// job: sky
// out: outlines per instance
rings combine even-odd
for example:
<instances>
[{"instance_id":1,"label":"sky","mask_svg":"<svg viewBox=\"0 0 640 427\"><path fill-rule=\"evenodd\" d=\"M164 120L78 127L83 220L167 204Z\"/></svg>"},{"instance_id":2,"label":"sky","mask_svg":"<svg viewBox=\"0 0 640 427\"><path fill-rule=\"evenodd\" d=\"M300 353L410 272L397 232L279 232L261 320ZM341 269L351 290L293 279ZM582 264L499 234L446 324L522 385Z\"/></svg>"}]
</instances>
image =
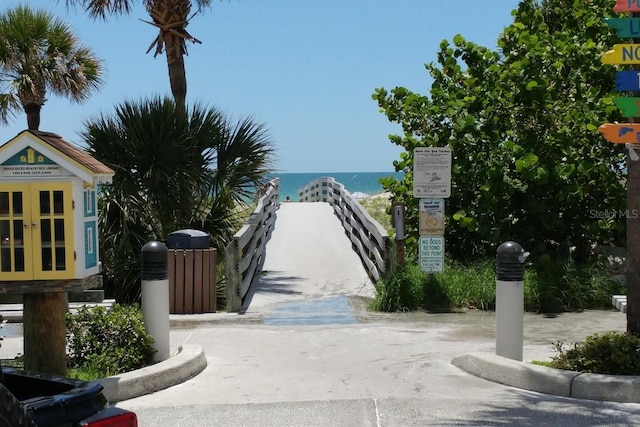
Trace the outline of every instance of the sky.
<instances>
[{"instance_id":1,"label":"sky","mask_svg":"<svg viewBox=\"0 0 640 427\"><path fill-rule=\"evenodd\" d=\"M203 44L189 44L185 61L188 88L187 105L197 103L219 109L234 122L248 116L266 126L276 152L276 172L390 172L402 149L389 142L388 135L402 133L399 125L388 121L371 96L376 88L383 87L389 90L400 85L420 94L428 94L431 81L423 65L435 61L440 42L459 34L476 43L495 49L499 34L514 20L510 12L519 4L516 0L214 0L211 6L191 20L187 30ZM91 20L80 8L68 10L61 0L1 0L0 12L20 3L49 11L70 25L75 34L104 62L104 85L84 104L74 104L65 98L50 97L42 109L40 130L53 132L78 145L83 145L80 135L86 122L102 115L111 115L118 104L158 96L171 96L165 56L145 53L157 33L156 29L142 20L149 20L140 0L134 0L137 6L130 15L108 18L106 22ZM26 128L26 116L21 114L7 126L0 125L0 143L6 142Z\"/></svg>"}]
</instances>

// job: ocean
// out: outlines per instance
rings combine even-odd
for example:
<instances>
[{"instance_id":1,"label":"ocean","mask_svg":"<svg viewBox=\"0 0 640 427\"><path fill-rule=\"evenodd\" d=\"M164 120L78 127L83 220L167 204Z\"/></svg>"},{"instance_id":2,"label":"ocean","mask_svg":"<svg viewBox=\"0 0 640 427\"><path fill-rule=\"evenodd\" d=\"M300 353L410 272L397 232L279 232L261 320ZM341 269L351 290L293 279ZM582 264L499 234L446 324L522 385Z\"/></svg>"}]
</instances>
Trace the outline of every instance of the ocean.
<instances>
[{"instance_id":1,"label":"ocean","mask_svg":"<svg viewBox=\"0 0 640 427\"><path fill-rule=\"evenodd\" d=\"M332 177L338 182L344 185L350 193L364 193L370 195L380 194L383 190L378 179L391 176L401 179L405 173L400 172L346 172L336 173L286 173L274 174L271 176L280 178L280 200L283 202L288 195L292 201L298 201L298 190L320 177Z\"/></svg>"}]
</instances>

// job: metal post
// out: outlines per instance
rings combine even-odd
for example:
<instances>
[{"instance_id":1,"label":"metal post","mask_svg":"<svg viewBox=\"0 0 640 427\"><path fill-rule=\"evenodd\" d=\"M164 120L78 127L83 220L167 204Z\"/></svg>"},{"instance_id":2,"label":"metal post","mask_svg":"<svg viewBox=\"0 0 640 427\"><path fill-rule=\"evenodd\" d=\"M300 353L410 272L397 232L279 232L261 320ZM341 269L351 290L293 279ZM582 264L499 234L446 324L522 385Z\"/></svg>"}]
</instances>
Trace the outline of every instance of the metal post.
<instances>
[{"instance_id":1,"label":"metal post","mask_svg":"<svg viewBox=\"0 0 640 427\"><path fill-rule=\"evenodd\" d=\"M167 261L167 246L161 242L153 241L145 244L141 250L142 270L142 302L143 318L146 328L155 341L154 347L156 351L154 358L156 362L167 360L170 356L169 323L169 287Z\"/></svg>"},{"instance_id":2,"label":"metal post","mask_svg":"<svg viewBox=\"0 0 640 427\"><path fill-rule=\"evenodd\" d=\"M522 361L523 353L523 327L524 305L524 287L523 283L524 273L524 250L517 242L508 241L501 244L497 250L496 304L496 355L516 360Z\"/></svg>"},{"instance_id":3,"label":"metal post","mask_svg":"<svg viewBox=\"0 0 640 427\"><path fill-rule=\"evenodd\" d=\"M405 262L405 203L394 203L392 206L392 222L395 228L396 234L395 238L396 242L396 257L398 265L404 266Z\"/></svg>"}]
</instances>

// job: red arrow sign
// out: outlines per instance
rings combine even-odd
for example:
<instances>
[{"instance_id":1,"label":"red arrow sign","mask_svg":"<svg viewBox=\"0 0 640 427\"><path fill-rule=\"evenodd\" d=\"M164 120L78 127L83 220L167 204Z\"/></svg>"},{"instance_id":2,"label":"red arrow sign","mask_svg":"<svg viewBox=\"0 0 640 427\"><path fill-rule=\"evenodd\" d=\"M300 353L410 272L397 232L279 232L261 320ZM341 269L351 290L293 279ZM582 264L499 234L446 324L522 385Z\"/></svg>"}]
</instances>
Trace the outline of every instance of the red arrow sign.
<instances>
[{"instance_id":1,"label":"red arrow sign","mask_svg":"<svg viewBox=\"0 0 640 427\"><path fill-rule=\"evenodd\" d=\"M614 12L640 12L640 0L616 0L616 4L613 9Z\"/></svg>"},{"instance_id":2,"label":"red arrow sign","mask_svg":"<svg viewBox=\"0 0 640 427\"><path fill-rule=\"evenodd\" d=\"M604 124L599 127L598 130L604 136L607 141L614 143L640 143L640 123L618 123L616 124Z\"/></svg>"}]
</instances>

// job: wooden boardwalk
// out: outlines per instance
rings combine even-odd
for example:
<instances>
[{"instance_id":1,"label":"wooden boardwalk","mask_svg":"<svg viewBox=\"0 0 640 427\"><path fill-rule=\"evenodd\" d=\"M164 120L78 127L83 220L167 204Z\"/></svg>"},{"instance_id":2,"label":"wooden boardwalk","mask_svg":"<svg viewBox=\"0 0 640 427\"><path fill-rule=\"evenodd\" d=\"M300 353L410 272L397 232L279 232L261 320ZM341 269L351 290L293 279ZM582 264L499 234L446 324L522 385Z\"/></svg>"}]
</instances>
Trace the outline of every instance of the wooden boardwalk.
<instances>
[{"instance_id":1,"label":"wooden boardwalk","mask_svg":"<svg viewBox=\"0 0 640 427\"><path fill-rule=\"evenodd\" d=\"M371 297L375 295L374 288L360 259L354 250L338 218L334 215L332 207L327 203L282 203L277 212L277 218L274 231L266 246L266 254L261 276L249 291L242 311L249 313L269 314L275 312L286 312L289 306L293 311L300 310L302 300L319 302L310 310L344 310L343 298L347 299L358 297ZM335 302L330 304L322 304L323 300Z\"/></svg>"}]
</instances>

